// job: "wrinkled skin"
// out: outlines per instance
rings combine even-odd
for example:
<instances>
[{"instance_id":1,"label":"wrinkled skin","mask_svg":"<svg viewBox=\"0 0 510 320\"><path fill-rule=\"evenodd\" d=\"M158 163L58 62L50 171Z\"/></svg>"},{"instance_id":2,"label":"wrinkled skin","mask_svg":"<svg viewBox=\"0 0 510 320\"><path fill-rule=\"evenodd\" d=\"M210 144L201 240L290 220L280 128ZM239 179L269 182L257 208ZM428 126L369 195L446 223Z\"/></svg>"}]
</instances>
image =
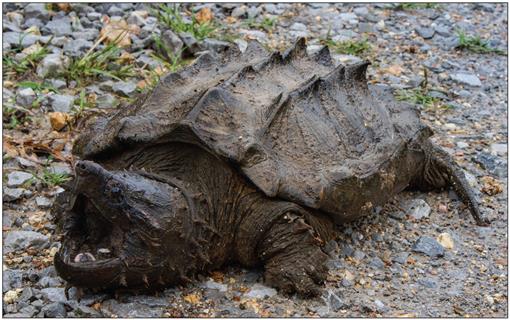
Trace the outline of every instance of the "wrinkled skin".
<instances>
[{"instance_id":1,"label":"wrinkled skin","mask_svg":"<svg viewBox=\"0 0 510 320\"><path fill-rule=\"evenodd\" d=\"M334 67L324 49L312 58L304 53L304 41L300 41L285 54L271 54L252 44L245 54L228 52L217 60L201 57L197 63L178 74L170 74L152 94L109 118L98 119L76 142L75 151L83 160L76 163L76 180L57 202L54 211L63 228L63 246L55 258L57 273L74 286L93 288L157 288L185 282L197 274L216 269L228 263L237 262L248 267L264 266L265 281L285 292L306 295L317 295L327 275L326 259L322 246L335 237L336 224L359 218L385 203L397 193L405 189L436 190L452 187L470 210L478 223L484 223L475 198L461 170L446 153L429 141L431 130L420 122L417 111L410 106L396 103L388 93L366 85L365 74L367 63L346 67Z\"/></svg>"}]
</instances>

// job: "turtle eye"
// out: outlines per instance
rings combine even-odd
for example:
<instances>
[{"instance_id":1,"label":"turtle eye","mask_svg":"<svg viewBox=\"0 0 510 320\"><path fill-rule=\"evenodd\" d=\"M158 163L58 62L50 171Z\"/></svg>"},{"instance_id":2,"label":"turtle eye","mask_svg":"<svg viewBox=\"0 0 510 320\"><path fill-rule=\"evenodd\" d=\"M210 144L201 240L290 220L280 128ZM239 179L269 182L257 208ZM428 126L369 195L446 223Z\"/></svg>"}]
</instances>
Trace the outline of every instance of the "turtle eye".
<instances>
[{"instance_id":1,"label":"turtle eye","mask_svg":"<svg viewBox=\"0 0 510 320\"><path fill-rule=\"evenodd\" d=\"M113 202L118 203L122 201L123 197L122 193L122 189L115 183L110 183L106 186L105 195Z\"/></svg>"}]
</instances>

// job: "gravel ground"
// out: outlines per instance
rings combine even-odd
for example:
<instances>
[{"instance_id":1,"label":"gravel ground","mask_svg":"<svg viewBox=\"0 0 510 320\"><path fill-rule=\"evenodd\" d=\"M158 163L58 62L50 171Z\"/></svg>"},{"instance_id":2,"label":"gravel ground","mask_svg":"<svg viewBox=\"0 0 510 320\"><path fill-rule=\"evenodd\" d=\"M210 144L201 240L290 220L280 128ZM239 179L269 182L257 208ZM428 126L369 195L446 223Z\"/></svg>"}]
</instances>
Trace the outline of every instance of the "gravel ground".
<instances>
[{"instance_id":1,"label":"gravel ground","mask_svg":"<svg viewBox=\"0 0 510 320\"><path fill-rule=\"evenodd\" d=\"M207 37L168 31L145 5L119 4L3 4L3 174L3 315L7 317L111 317L212 316L222 317L297 316L343 317L396 316L432 317L459 316L482 317L507 317L507 80L507 56L498 52L479 53L462 47L457 31L486 40L489 47L507 51L507 4L441 4L430 8L419 6L332 4L208 4L194 6L200 21L214 21L219 28ZM52 258L60 244L49 209L64 180L73 174L70 148L84 120L91 115L128 105L136 94L149 89L155 77L190 62L201 51L219 49L232 40L242 49L248 39L257 39L271 48L284 48L301 35L308 37L309 50L314 51L328 39L332 43L350 43L356 48L368 45L370 49L355 53L371 60L369 82L392 87L399 96L417 100L422 110L422 117L436 132L435 140L454 156L479 194L483 211L492 222L489 227L476 226L454 193L401 193L380 212L355 223L341 226L339 240L328 243L330 274L321 297L304 300L294 296L285 296L263 285L261 270L247 270L234 265L201 277L194 284L149 295L86 293L78 303L74 288L68 301L64 295L64 284L52 267ZM124 48L104 67L120 79L113 78L108 74L86 74L87 69L79 69L74 62L101 50L112 35L104 26L121 23L126 33ZM184 55L182 60L163 63L152 55L158 47L153 35L158 35L170 52ZM361 59L344 51L334 55L336 61L347 64ZM133 66L131 75L118 66ZM184 23L190 22L189 16L183 13ZM170 56L160 50L159 56Z\"/></svg>"}]
</instances>

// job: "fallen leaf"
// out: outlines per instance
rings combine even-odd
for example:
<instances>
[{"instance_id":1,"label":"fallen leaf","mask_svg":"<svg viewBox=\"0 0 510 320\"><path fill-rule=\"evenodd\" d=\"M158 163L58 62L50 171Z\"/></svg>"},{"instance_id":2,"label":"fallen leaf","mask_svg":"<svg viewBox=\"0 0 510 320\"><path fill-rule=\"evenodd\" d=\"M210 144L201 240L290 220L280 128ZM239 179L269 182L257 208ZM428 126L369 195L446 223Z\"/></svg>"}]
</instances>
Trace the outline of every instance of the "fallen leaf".
<instances>
[{"instance_id":1,"label":"fallen leaf","mask_svg":"<svg viewBox=\"0 0 510 320\"><path fill-rule=\"evenodd\" d=\"M453 240L450 235L451 234L444 232L446 233L442 233L437 237L437 241L446 249L452 249L454 248L454 244Z\"/></svg>"},{"instance_id":2,"label":"fallen leaf","mask_svg":"<svg viewBox=\"0 0 510 320\"><path fill-rule=\"evenodd\" d=\"M211 277L214 281L222 283L224 280L224 274L222 272L218 271L214 271L212 272L211 273Z\"/></svg>"},{"instance_id":3,"label":"fallen leaf","mask_svg":"<svg viewBox=\"0 0 510 320\"><path fill-rule=\"evenodd\" d=\"M59 10L67 12L71 10L71 7L69 3L58 3L56 4Z\"/></svg>"},{"instance_id":4,"label":"fallen leaf","mask_svg":"<svg viewBox=\"0 0 510 320\"><path fill-rule=\"evenodd\" d=\"M106 16L103 19L103 27L100 32L100 40L108 44L114 44L120 47L126 47L131 45L131 39L130 35L134 34L136 35L140 33L140 29L137 25L131 24L129 26L126 20L118 18L112 19Z\"/></svg>"},{"instance_id":5,"label":"fallen leaf","mask_svg":"<svg viewBox=\"0 0 510 320\"><path fill-rule=\"evenodd\" d=\"M395 76L399 76L401 75L403 70L401 66L397 65L392 65L386 69L387 72Z\"/></svg>"},{"instance_id":6,"label":"fallen leaf","mask_svg":"<svg viewBox=\"0 0 510 320\"><path fill-rule=\"evenodd\" d=\"M62 129L70 122L71 118L67 113L59 112L52 112L48 113L51 126L54 130L59 131Z\"/></svg>"},{"instance_id":7,"label":"fallen leaf","mask_svg":"<svg viewBox=\"0 0 510 320\"><path fill-rule=\"evenodd\" d=\"M484 184L481 190L483 192L490 196L493 196L502 192L503 192L503 188L501 184L497 180L492 177L488 176L486 176L482 178L482 180Z\"/></svg>"},{"instance_id":8,"label":"fallen leaf","mask_svg":"<svg viewBox=\"0 0 510 320\"><path fill-rule=\"evenodd\" d=\"M233 24L237 22L237 19L235 17L229 16L226 19L226 23L231 24Z\"/></svg>"},{"instance_id":9,"label":"fallen leaf","mask_svg":"<svg viewBox=\"0 0 510 320\"><path fill-rule=\"evenodd\" d=\"M210 22L213 18L213 14L210 8L205 7L200 10L195 17L197 21L201 24Z\"/></svg>"},{"instance_id":10,"label":"fallen leaf","mask_svg":"<svg viewBox=\"0 0 510 320\"><path fill-rule=\"evenodd\" d=\"M182 298L187 302L193 304L198 304L200 301L200 296L197 294L193 293L185 296Z\"/></svg>"},{"instance_id":11,"label":"fallen leaf","mask_svg":"<svg viewBox=\"0 0 510 320\"><path fill-rule=\"evenodd\" d=\"M126 51L123 51L117 60L118 63L121 64L127 64L132 63L135 61L135 57L133 55Z\"/></svg>"}]
</instances>

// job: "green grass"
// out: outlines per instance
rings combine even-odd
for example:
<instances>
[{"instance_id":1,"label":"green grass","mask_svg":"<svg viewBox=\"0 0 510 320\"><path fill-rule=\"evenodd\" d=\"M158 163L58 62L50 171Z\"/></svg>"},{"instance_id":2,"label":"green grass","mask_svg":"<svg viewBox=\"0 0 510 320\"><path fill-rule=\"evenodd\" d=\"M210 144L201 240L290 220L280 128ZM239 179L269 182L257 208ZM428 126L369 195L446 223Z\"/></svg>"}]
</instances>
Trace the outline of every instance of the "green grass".
<instances>
[{"instance_id":1,"label":"green grass","mask_svg":"<svg viewBox=\"0 0 510 320\"><path fill-rule=\"evenodd\" d=\"M18 127L22 122L21 116L18 111L17 109L5 106L4 106L2 112L3 110L3 127L6 129L14 129Z\"/></svg>"},{"instance_id":2,"label":"green grass","mask_svg":"<svg viewBox=\"0 0 510 320\"><path fill-rule=\"evenodd\" d=\"M437 3L400 3L395 6L391 7L395 10L409 10L428 9L435 9L437 8L441 5Z\"/></svg>"},{"instance_id":3,"label":"green grass","mask_svg":"<svg viewBox=\"0 0 510 320\"><path fill-rule=\"evenodd\" d=\"M160 24L167 27L176 33L184 32L188 32L192 34L194 38L200 41L206 38L213 36L213 32L217 29L214 23L208 22L202 23L198 22L194 14L191 17L191 22L187 21L181 16L179 6L176 4L171 5L161 4L152 12L158 20Z\"/></svg>"},{"instance_id":4,"label":"green grass","mask_svg":"<svg viewBox=\"0 0 510 320\"><path fill-rule=\"evenodd\" d=\"M46 47L42 47L36 51L25 56L20 61L16 61L13 56L4 55L3 59L4 73L10 73L21 74L26 72L32 69L35 69L39 61L41 61L49 52Z\"/></svg>"},{"instance_id":5,"label":"green grass","mask_svg":"<svg viewBox=\"0 0 510 320\"><path fill-rule=\"evenodd\" d=\"M51 172L48 168L44 168L41 176L35 176L46 186L51 187L60 185L71 179L71 178L68 174Z\"/></svg>"},{"instance_id":6,"label":"green grass","mask_svg":"<svg viewBox=\"0 0 510 320\"><path fill-rule=\"evenodd\" d=\"M101 75L120 81L124 80L125 78L137 76L135 74L133 64L120 65L114 62L119 56L119 54L121 49L113 43L112 43L105 46L101 49L97 51L89 51L86 55L79 59L73 60L66 73L66 78L69 80L74 80L80 83L87 79L94 79Z\"/></svg>"},{"instance_id":7,"label":"green grass","mask_svg":"<svg viewBox=\"0 0 510 320\"><path fill-rule=\"evenodd\" d=\"M273 31L276 26L277 19L273 18L265 17L259 22L257 22L255 18L249 18L244 21L243 21L242 25L251 29L260 29L269 32Z\"/></svg>"},{"instance_id":8,"label":"green grass","mask_svg":"<svg viewBox=\"0 0 510 320\"><path fill-rule=\"evenodd\" d=\"M507 52L490 46L488 41L483 40L478 36L470 36L466 35L463 31L457 31L458 39L459 39L459 43L457 47L459 49L467 50L472 52L485 54L488 53L495 53L499 55L507 55Z\"/></svg>"},{"instance_id":9,"label":"green grass","mask_svg":"<svg viewBox=\"0 0 510 320\"><path fill-rule=\"evenodd\" d=\"M400 101L405 101L414 104L422 106L426 110L450 110L456 108L452 105L447 103L443 103L442 99L429 95L427 90L423 87L418 88L410 89L405 89L397 90L395 94L396 99Z\"/></svg>"},{"instance_id":10,"label":"green grass","mask_svg":"<svg viewBox=\"0 0 510 320\"><path fill-rule=\"evenodd\" d=\"M18 83L18 87L21 88L31 88L37 93L48 92L52 91L50 92L58 93L58 90L51 85L46 83L42 83L30 81L25 81Z\"/></svg>"},{"instance_id":11,"label":"green grass","mask_svg":"<svg viewBox=\"0 0 510 320\"><path fill-rule=\"evenodd\" d=\"M89 101L86 96L86 92L83 88L80 93L79 98L75 100L75 105L77 105L73 111L75 118L81 117L86 109L93 108L94 104Z\"/></svg>"},{"instance_id":12,"label":"green grass","mask_svg":"<svg viewBox=\"0 0 510 320\"><path fill-rule=\"evenodd\" d=\"M329 38L321 40L321 43L328 46L331 50L337 53L343 54L347 54L351 55L360 56L366 55L367 53L371 51L372 47L371 46L366 38L359 40L335 41Z\"/></svg>"},{"instance_id":13,"label":"green grass","mask_svg":"<svg viewBox=\"0 0 510 320\"><path fill-rule=\"evenodd\" d=\"M427 92L421 88L414 88L416 89L398 90L396 93L396 99L400 101L405 101L410 103L415 104L421 105L426 108L430 108L436 105L440 100L439 98L433 97L427 94Z\"/></svg>"}]
</instances>

